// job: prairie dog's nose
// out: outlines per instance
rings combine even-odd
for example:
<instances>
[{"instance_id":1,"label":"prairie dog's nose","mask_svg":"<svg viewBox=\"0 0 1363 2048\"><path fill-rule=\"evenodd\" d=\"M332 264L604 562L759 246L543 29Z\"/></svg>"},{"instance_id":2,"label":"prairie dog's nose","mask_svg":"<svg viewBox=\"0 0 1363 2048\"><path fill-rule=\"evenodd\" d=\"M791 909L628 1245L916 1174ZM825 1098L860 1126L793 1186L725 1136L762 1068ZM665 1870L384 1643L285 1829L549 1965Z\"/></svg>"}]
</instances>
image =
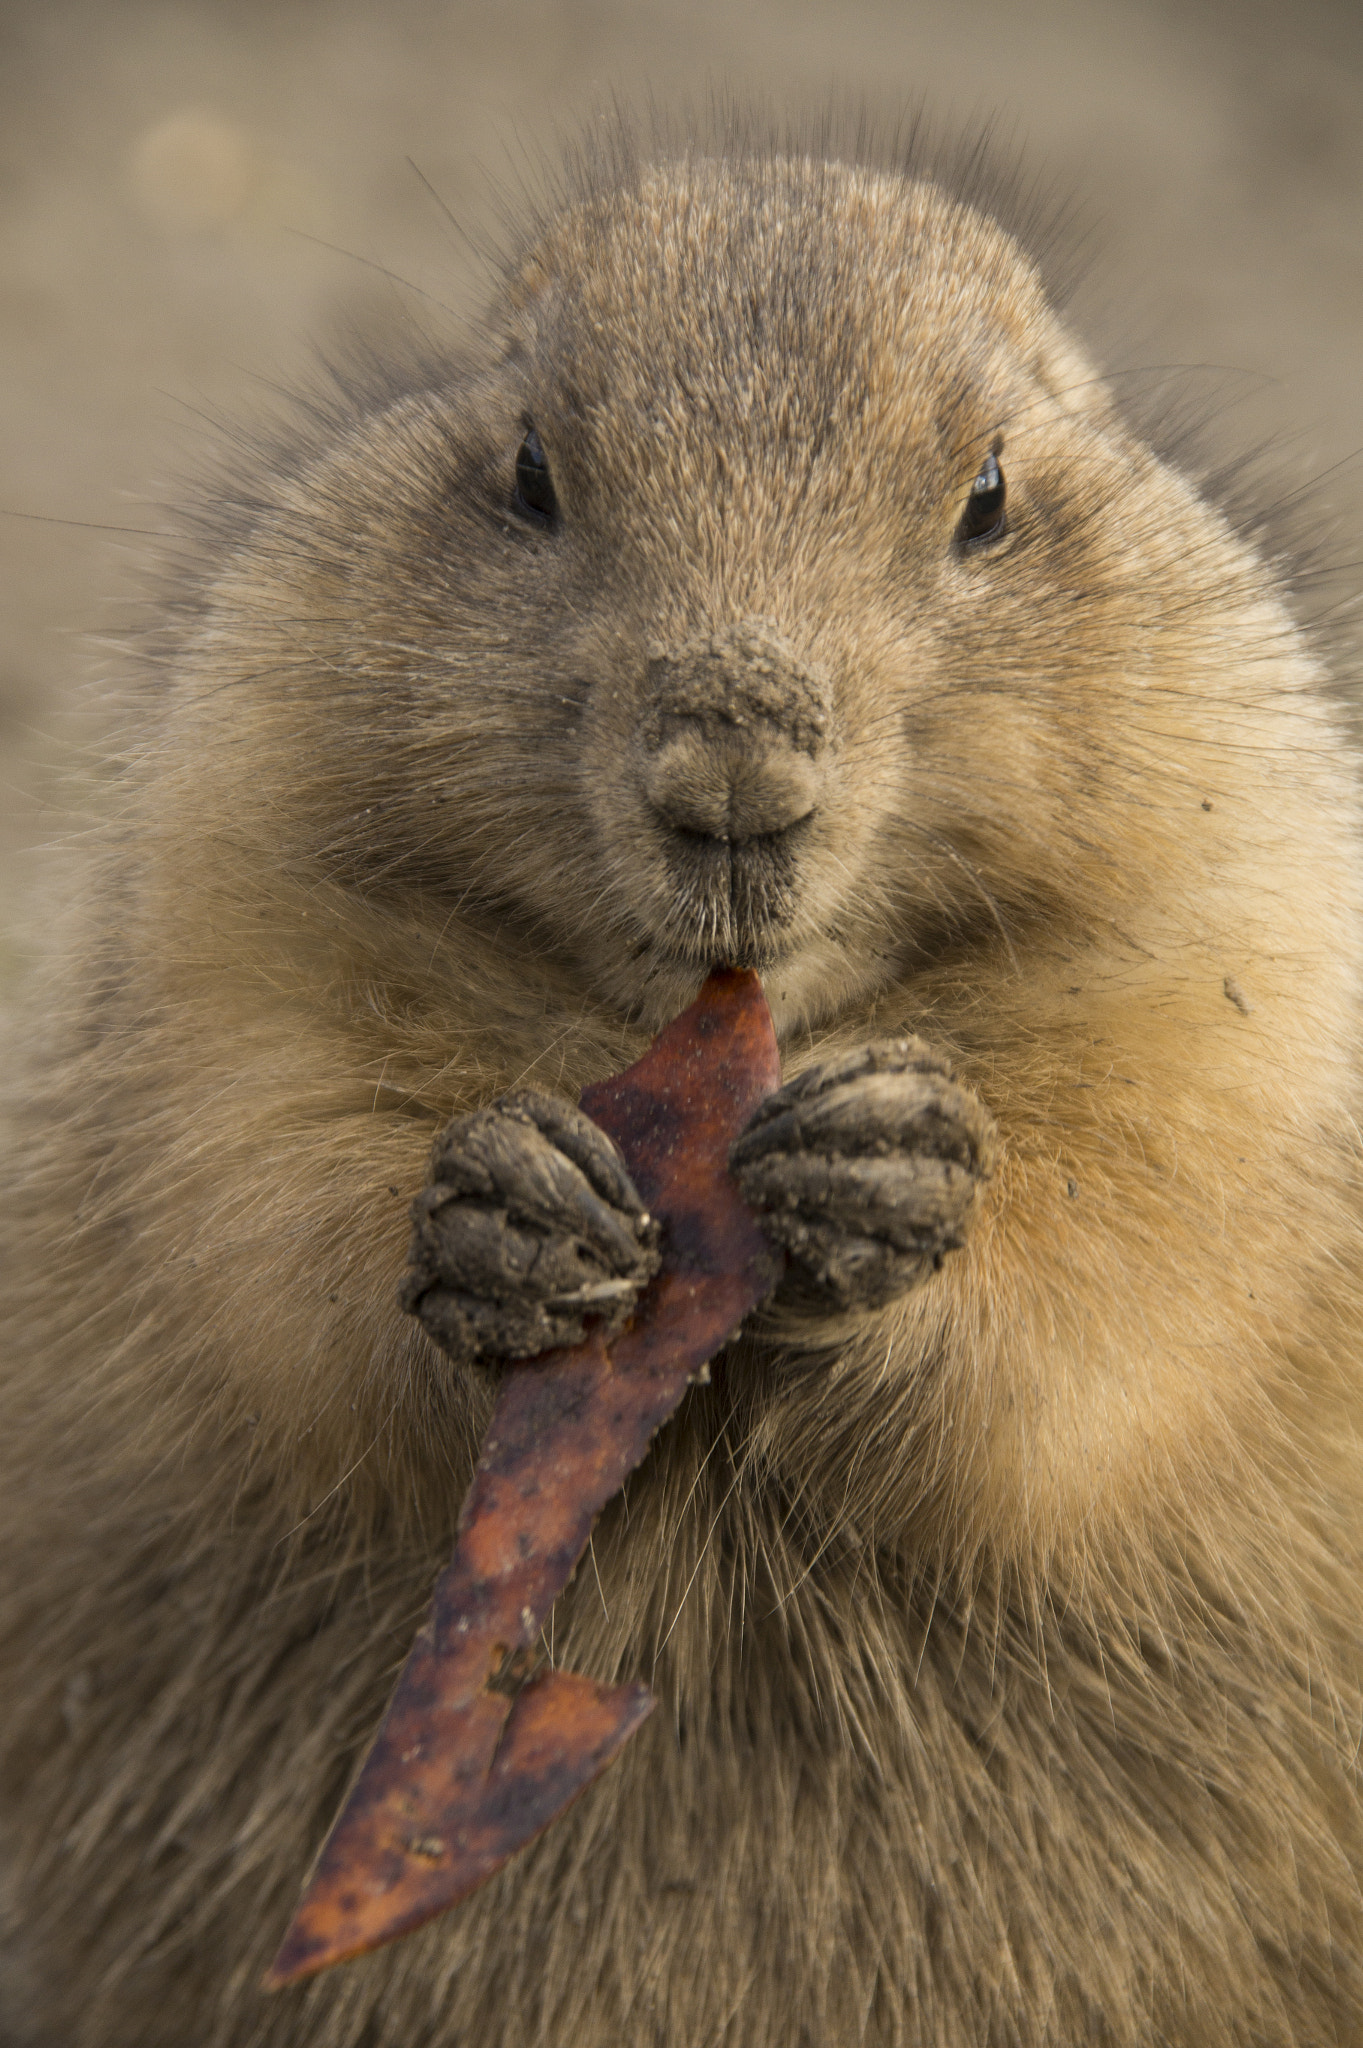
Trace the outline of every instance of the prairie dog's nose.
<instances>
[{"instance_id":1,"label":"prairie dog's nose","mask_svg":"<svg viewBox=\"0 0 1363 2048\"><path fill-rule=\"evenodd\" d=\"M761 626L745 625L722 635L705 636L674 650L650 649L648 704L641 731L647 756L643 788L652 807L674 829L736 843L779 834L813 813L819 796L819 758L826 742L829 691L822 673L801 660L781 637Z\"/></svg>"},{"instance_id":2,"label":"prairie dog's nose","mask_svg":"<svg viewBox=\"0 0 1363 2048\"><path fill-rule=\"evenodd\" d=\"M816 807L817 777L812 760L788 747L771 747L754 756L753 750L709 743L698 734L681 734L664 746L650 763L645 776L645 791L652 806L667 822L679 830L735 843L778 834L809 815Z\"/></svg>"}]
</instances>

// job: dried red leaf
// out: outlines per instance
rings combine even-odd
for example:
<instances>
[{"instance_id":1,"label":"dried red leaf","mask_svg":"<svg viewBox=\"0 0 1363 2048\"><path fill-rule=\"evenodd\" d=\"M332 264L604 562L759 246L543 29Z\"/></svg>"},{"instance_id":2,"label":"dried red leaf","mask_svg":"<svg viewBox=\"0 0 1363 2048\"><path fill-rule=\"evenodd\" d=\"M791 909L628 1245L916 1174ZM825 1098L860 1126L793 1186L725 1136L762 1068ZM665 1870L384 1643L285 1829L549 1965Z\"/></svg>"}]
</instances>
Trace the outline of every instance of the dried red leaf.
<instances>
[{"instance_id":1,"label":"dried red leaf","mask_svg":"<svg viewBox=\"0 0 1363 2048\"><path fill-rule=\"evenodd\" d=\"M760 1101L780 1083L779 1059L769 1012L756 974L721 969L632 1069L584 1092L581 1106L617 1141L645 1203L664 1223L663 1263L627 1329L607 1349L599 1337L507 1372L461 1515L457 1544L361 1772L342 1808L265 1984L276 1988L395 1939L465 1897L548 1825L608 1764L656 1704L644 1686L605 1687L579 1675L546 1670L530 1675L543 1624L583 1553L594 1522L699 1372L776 1282L781 1265L727 1172L728 1149Z\"/></svg>"}]
</instances>

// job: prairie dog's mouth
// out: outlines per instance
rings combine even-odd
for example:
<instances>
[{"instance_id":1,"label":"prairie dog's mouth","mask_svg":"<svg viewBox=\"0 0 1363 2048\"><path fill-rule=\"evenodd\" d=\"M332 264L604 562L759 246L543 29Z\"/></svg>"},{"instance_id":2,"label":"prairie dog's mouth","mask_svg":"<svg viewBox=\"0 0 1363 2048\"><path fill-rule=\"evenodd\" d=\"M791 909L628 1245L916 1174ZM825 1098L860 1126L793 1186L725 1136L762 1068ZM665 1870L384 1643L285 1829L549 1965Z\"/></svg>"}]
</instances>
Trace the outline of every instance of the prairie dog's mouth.
<instances>
[{"instance_id":1,"label":"prairie dog's mouth","mask_svg":"<svg viewBox=\"0 0 1363 2048\"><path fill-rule=\"evenodd\" d=\"M668 901L653 921L655 947L696 965L726 964L761 968L789 951L800 911L800 845L808 835L807 820L780 833L738 841L673 830L669 832L661 850Z\"/></svg>"}]
</instances>

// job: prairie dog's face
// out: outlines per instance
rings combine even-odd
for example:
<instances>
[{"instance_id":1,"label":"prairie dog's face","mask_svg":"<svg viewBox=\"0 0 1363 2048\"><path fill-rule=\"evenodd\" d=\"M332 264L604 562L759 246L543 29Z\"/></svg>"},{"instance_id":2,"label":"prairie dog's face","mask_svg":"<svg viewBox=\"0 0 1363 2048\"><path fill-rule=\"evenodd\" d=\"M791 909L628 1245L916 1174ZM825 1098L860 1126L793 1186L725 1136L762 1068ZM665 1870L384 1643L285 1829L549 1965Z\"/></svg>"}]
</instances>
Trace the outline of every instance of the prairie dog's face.
<instances>
[{"instance_id":1,"label":"prairie dog's face","mask_svg":"<svg viewBox=\"0 0 1363 2048\"><path fill-rule=\"evenodd\" d=\"M392 560L364 561L372 596L363 624L386 676L382 744L352 726L352 759L325 772L367 793L331 834L358 874L419 886L570 968L588 990L654 1025L677 1010L716 960L760 965L782 1029L817 1020L956 945L1004 945L1003 929L1066 897L1084 863L1105 862L1099 728L1120 735L1123 701L1152 660L1151 608L1203 515L1189 493L1121 430L1091 369L1047 307L1030 266L1000 229L928 188L846 168L778 161L735 172L708 162L666 168L562 214L515 272L491 323L492 361L394 411L358 455L373 508L349 507Z\"/></svg>"}]
</instances>

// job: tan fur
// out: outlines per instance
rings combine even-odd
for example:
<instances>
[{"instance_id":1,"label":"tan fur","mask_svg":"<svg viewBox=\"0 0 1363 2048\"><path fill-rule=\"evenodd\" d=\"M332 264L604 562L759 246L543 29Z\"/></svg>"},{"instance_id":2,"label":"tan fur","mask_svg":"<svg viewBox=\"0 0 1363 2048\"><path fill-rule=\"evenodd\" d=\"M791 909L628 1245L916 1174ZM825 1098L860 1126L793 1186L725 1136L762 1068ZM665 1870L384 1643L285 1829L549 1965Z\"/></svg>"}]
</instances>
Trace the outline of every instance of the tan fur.
<instances>
[{"instance_id":1,"label":"tan fur","mask_svg":"<svg viewBox=\"0 0 1363 2048\"><path fill-rule=\"evenodd\" d=\"M915 173L704 148L582 176L527 237L477 345L334 407L229 505L159 657L95 869L38 1015L42 1052L23 1083L3 1422L5 1782L13 2039L50 2048L673 2044L1316 2044L1363 2041L1360 1744L1359 855L1353 771L1313 657L1271 573L1185 481L1134 437L1007 234ZM255 1988L444 1560L490 1391L451 1368L395 1306L410 1201L443 1121L523 1081L566 1094L626 1063L689 997L726 935L694 931L648 847L629 761L649 651L750 621L832 678L831 782L785 952L764 969L790 1072L872 1036L909 1028L949 1055L997 1120L1004 1156L969 1246L892 1308L842 1323L773 1310L717 1364L608 1515L551 1628L558 1662L652 1679L666 1704L604 1781L490 1888L416 1937L270 2001ZM1014 531L999 548L961 556L951 536L973 476L1000 433ZM520 529L505 507L525 419L542 433L565 516L558 536Z\"/></svg>"}]
</instances>

